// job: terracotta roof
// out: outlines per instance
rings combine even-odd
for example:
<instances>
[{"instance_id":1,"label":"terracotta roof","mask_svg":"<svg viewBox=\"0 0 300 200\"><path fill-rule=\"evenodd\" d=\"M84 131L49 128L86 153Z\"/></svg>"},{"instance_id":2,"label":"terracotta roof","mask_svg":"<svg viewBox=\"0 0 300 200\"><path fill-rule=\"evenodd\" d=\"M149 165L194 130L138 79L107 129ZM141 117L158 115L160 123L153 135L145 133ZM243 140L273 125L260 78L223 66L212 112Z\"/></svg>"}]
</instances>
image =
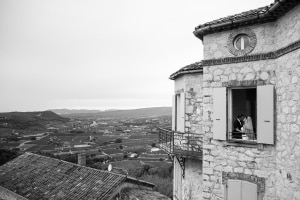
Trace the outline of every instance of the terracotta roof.
<instances>
[{"instance_id":1,"label":"terracotta roof","mask_svg":"<svg viewBox=\"0 0 300 200\"><path fill-rule=\"evenodd\" d=\"M1 186L22 196L31 200L49 199L58 200L62 199L66 200L87 199L99 199L103 200L108 199L120 184L126 181L127 177L123 175L113 173L94 169L63 161L38 155L30 153L25 153L17 158L1 166L0 167L0 186Z\"/></svg>"},{"instance_id":2,"label":"terracotta roof","mask_svg":"<svg viewBox=\"0 0 300 200\"><path fill-rule=\"evenodd\" d=\"M300 3L300 0L275 0L275 2L267 6L248 11L233 15L222 18L200 25L195 28L194 35L202 40L204 35L205 35L226 30L230 30L239 27L275 21L294 7Z\"/></svg>"},{"instance_id":3,"label":"terracotta roof","mask_svg":"<svg viewBox=\"0 0 300 200\"><path fill-rule=\"evenodd\" d=\"M169 77L172 80L174 80L180 76L184 74L197 73L201 73L203 71L202 62L200 61L201 62L196 62L192 64L186 66L180 69L174 73Z\"/></svg>"}]
</instances>

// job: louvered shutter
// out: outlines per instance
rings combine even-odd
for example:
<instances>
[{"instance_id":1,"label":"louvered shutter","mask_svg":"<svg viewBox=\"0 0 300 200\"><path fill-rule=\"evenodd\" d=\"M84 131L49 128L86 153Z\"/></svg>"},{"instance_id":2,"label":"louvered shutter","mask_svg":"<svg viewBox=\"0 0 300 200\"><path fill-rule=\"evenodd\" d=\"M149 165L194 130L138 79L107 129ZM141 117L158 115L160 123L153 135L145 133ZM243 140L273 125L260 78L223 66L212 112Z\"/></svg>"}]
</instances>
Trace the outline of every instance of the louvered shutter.
<instances>
[{"instance_id":1,"label":"louvered shutter","mask_svg":"<svg viewBox=\"0 0 300 200\"><path fill-rule=\"evenodd\" d=\"M213 91L213 139L220 140L226 140L226 131L227 133L226 124L226 108L227 102L226 93L226 89L225 87L223 88L214 88Z\"/></svg>"},{"instance_id":2,"label":"louvered shutter","mask_svg":"<svg viewBox=\"0 0 300 200\"><path fill-rule=\"evenodd\" d=\"M172 131L175 131L176 129L176 95L173 95L172 98Z\"/></svg>"},{"instance_id":3,"label":"louvered shutter","mask_svg":"<svg viewBox=\"0 0 300 200\"><path fill-rule=\"evenodd\" d=\"M241 197L241 181L239 180L228 180L227 196L227 200L242 200Z\"/></svg>"},{"instance_id":4,"label":"louvered shutter","mask_svg":"<svg viewBox=\"0 0 300 200\"><path fill-rule=\"evenodd\" d=\"M257 200L257 185L249 182L243 181L242 182L242 200Z\"/></svg>"},{"instance_id":5,"label":"louvered shutter","mask_svg":"<svg viewBox=\"0 0 300 200\"><path fill-rule=\"evenodd\" d=\"M263 86L258 86L257 89L257 141L258 143L269 144L274 144L274 86L272 85L265 85Z\"/></svg>"}]
</instances>

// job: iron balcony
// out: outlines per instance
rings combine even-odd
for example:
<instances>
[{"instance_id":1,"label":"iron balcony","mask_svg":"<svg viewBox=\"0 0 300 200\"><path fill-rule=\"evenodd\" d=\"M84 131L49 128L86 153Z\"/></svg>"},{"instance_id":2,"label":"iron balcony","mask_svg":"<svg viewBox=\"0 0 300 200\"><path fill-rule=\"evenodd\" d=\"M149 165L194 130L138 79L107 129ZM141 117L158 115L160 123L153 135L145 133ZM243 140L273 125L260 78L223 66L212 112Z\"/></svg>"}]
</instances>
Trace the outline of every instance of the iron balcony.
<instances>
[{"instance_id":1,"label":"iron balcony","mask_svg":"<svg viewBox=\"0 0 300 200\"><path fill-rule=\"evenodd\" d=\"M169 154L171 155L189 158L201 159L202 161L202 155L203 139L201 135L189 132L184 133L177 131L172 131L167 129L159 128L159 145L161 149L165 151Z\"/></svg>"}]
</instances>

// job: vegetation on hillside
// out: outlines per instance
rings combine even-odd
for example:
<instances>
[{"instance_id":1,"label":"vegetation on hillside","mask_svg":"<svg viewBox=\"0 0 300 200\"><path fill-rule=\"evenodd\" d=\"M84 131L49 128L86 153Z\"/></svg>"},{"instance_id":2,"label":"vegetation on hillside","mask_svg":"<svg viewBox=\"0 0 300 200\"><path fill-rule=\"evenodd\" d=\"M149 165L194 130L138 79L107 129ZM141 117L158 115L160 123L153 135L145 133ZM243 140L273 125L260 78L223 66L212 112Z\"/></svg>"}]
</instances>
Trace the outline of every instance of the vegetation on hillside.
<instances>
[{"instance_id":1,"label":"vegetation on hillside","mask_svg":"<svg viewBox=\"0 0 300 200\"><path fill-rule=\"evenodd\" d=\"M86 113L76 113L64 114L61 116L65 116L71 118L130 118L149 117L160 116L171 115L172 111L172 107L154 107L152 108L146 108L127 110L116 110L110 111L94 112L94 111L89 113L85 112Z\"/></svg>"},{"instance_id":2,"label":"vegetation on hillside","mask_svg":"<svg viewBox=\"0 0 300 200\"><path fill-rule=\"evenodd\" d=\"M153 165L149 164L145 164L141 167L133 171L129 171L129 175L134 177L138 179L141 179L145 181L150 182L156 185L155 190L167 196L172 197L173 192L172 177L173 172L173 168L172 164L163 163L159 168Z\"/></svg>"},{"instance_id":3,"label":"vegetation on hillside","mask_svg":"<svg viewBox=\"0 0 300 200\"><path fill-rule=\"evenodd\" d=\"M20 129L25 130L31 128L45 128L45 125L51 123L64 123L69 121L69 119L67 118L62 117L51 111L43 111L41 112L18 112L0 113L0 128L7 128Z\"/></svg>"},{"instance_id":4,"label":"vegetation on hillside","mask_svg":"<svg viewBox=\"0 0 300 200\"><path fill-rule=\"evenodd\" d=\"M20 154L17 151L4 149L0 149L0 165L2 165L11 160L12 160L18 156Z\"/></svg>"}]
</instances>

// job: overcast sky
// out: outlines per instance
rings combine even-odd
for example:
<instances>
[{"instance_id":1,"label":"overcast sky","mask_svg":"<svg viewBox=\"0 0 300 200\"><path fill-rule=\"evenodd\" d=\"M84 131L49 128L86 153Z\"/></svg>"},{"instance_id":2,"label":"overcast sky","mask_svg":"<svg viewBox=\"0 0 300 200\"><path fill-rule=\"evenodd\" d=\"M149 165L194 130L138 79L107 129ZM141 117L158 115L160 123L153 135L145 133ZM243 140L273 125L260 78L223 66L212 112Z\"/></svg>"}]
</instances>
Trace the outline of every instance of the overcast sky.
<instances>
[{"instance_id":1,"label":"overcast sky","mask_svg":"<svg viewBox=\"0 0 300 200\"><path fill-rule=\"evenodd\" d=\"M272 0L159 0L0 0L0 112L15 111L37 111L56 108L117 109L165 106L171 106L171 98L173 91L174 82L168 79L169 75L181 68L202 59L202 42L193 35L194 28L198 25L218 18L268 5Z\"/></svg>"}]
</instances>

